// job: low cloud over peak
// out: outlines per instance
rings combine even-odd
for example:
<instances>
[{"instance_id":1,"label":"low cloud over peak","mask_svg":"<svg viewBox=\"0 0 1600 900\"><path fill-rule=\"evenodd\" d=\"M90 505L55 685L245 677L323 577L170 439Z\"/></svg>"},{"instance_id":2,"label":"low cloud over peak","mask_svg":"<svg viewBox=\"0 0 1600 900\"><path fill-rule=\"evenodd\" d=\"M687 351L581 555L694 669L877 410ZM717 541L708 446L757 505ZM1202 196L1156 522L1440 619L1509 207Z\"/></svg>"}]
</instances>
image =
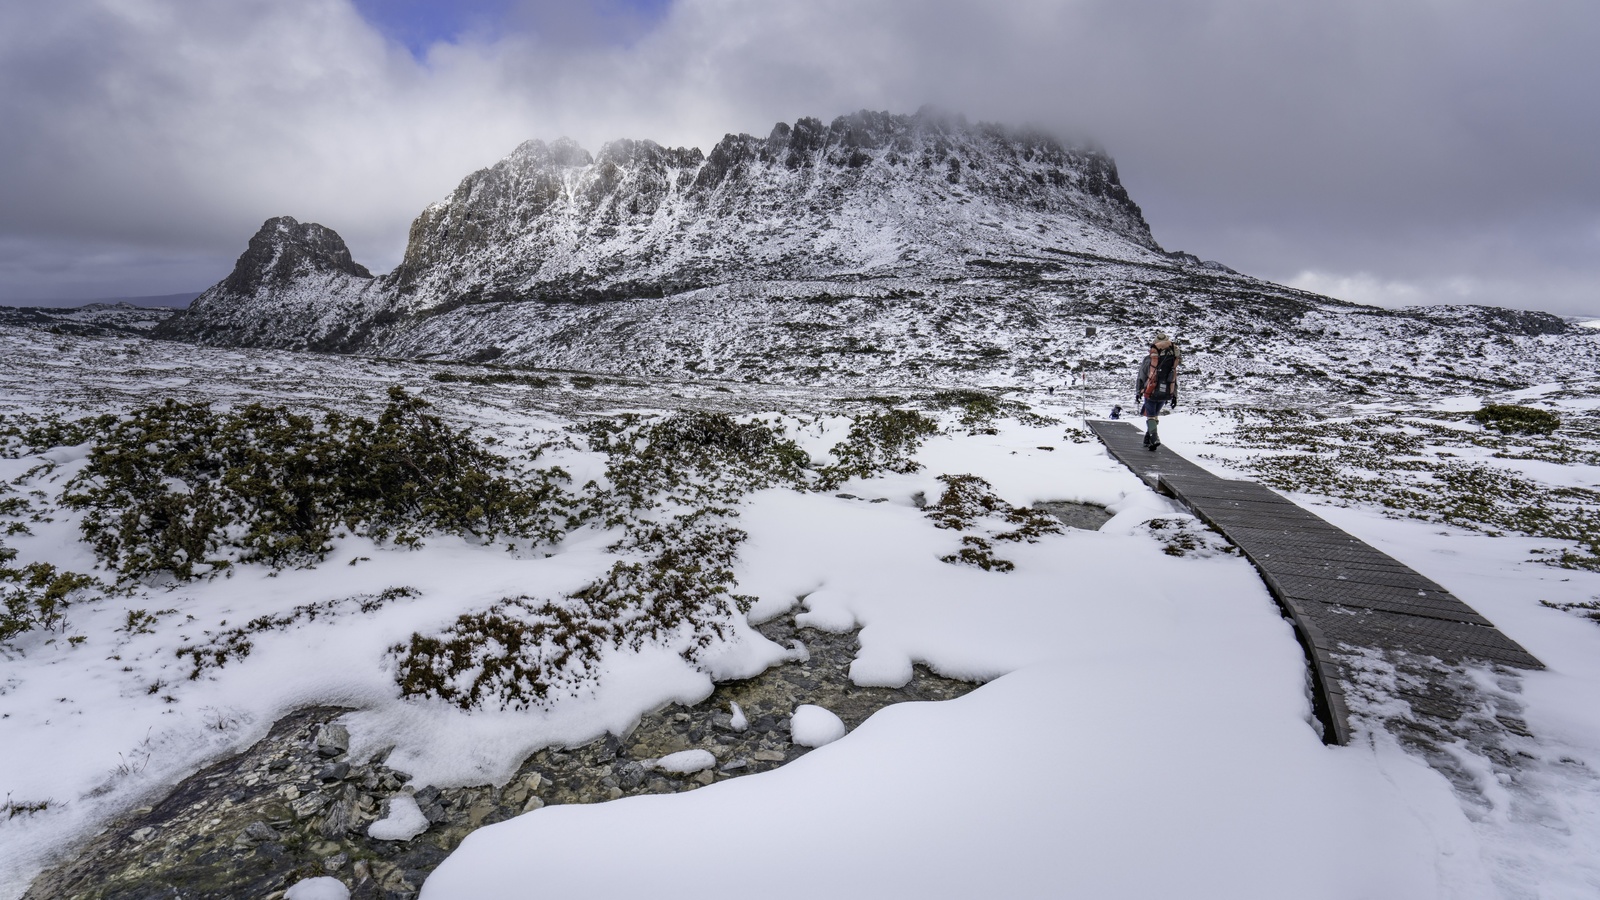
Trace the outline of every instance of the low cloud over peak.
<instances>
[{"instance_id":1,"label":"low cloud over peak","mask_svg":"<svg viewBox=\"0 0 1600 900\"><path fill-rule=\"evenodd\" d=\"M398 262L411 218L470 172L502 157L525 139L569 135L588 147L622 136L708 149L726 132L764 133L775 122L869 108L909 113L927 102L985 118L1093 137L1107 147L1160 242L1262 277L1375 298L1503 303L1569 313L1600 313L1600 173L1588 158L1600 128L1585 92L1599 80L1600 7L1575 0L1514 7L1492 2L1299 5L1255 0L976 3L953 0L827 0L798 4L698 0L613 2L576 14L568 3L486 2L408 34L376 12L378 0L258 0L198 5L168 0L64 0L0 8L0 244L0 300L152 294L198 289L222 277L262 220L283 214L337 228L360 261L381 272ZM409 6L424 18L446 7L418 2Z\"/></svg>"}]
</instances>

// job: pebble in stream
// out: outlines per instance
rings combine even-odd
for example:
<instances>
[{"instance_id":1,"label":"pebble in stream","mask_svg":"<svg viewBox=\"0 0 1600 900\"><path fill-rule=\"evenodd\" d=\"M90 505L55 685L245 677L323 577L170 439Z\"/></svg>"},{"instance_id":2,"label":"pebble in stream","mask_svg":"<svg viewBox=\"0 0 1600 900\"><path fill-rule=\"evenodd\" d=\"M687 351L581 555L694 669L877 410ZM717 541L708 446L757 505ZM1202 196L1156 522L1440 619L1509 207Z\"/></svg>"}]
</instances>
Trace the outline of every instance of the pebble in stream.
<instances>
[{"instance_id":1,"label":"pebble in stream","mask_svg":"<svg viewBox=\"0 0 1600 900\"><path fill-rule=\"evenodd\" d=\"M23 900L90 898L97 900L215 900L248 896L280 900L288 886L306 877L333 875L351 887L353 900L410 900L430 872L473 830L551 804L599 802L639 794L672 793L774 768L811 751L789 742L789 716L806 702L832 710L852 730L878 709L896 702L952 699L973 690L974 684L940 677L920 665L903 688L858 687L849 681L848 669L857 648L855 632L834 634L797 626L788 615L758 627L780 645L802 642L810 658L777 665L749 680L719 684L709 699L692 707L672 706L646 716L627 737L610 736L577 748L547 748L530 756L504 785L413 789L408 776L383 765L383 754L359 764L348 759L349 735L335 721L346 709L314 706L284 717L253 748L187 778L156 805L141 808L75 850L67 861L36 878ZM370 839L366 829L386 813L390 796L411 792L431 825L409 842ZM648 763L689 748L709 751L717 760L711 768L685 775L666 774ZM743 710L746 728L736 729L731 704Z\"/></svg>"}]
</instances>

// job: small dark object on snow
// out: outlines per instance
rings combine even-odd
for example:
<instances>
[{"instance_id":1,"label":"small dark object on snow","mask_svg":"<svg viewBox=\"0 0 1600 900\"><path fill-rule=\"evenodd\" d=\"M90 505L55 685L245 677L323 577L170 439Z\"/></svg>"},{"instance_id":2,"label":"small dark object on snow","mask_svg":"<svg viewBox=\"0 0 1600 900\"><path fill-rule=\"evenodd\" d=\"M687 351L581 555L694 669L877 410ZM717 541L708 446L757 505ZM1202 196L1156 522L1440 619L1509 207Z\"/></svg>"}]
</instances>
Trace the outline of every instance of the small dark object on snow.
<instances>
[{"instance_id":1,"label":"small dark object on snow","mask_svg":"<svg viewBox=\"0 0 1600 900\"><path fill-rule=\"evenodd\" d=\"M1119 404L1113 406L1110 415L1110 419L1116 420L1121 418L1122 406Z\"/></svg>"}]
</instances>

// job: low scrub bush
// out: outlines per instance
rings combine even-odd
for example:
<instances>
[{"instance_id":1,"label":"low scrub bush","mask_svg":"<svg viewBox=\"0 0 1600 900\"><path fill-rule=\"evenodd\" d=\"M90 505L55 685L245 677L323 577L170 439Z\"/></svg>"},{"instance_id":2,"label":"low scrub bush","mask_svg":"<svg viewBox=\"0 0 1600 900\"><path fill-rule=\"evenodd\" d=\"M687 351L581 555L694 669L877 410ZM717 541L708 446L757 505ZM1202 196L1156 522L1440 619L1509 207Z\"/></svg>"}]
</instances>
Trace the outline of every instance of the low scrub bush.
<instances>
[{"instance_id":1,"label":"low scrub bush","mask_svg":"<svg viewBox=\"0 0 1600 900\"><path fill-rule=\"evenodd\" d=\"M39 417L22 414L0 415L0 457L14 458L60 446L74 446L85 443L99 436L116 421L116 416L110 414L71 420L53 414Z\"/></svg>"},{"instance_id":2,"label":"low scrub bush","mask_svg":"<svg viewBox=\"0 0 1600 900\"><path fill-rule=\"evenodd\" d=\"M831 490L853 478L872 478L888 472L905 474L917 471L922 467L914 460L914 453L929 436L938 433L939 429L935 421L919 412L898 409L856 417L844 441L830 449L836 462L820 470L819 490Z\"/></svg>"},{"instance_id":3,"label":"low scrub bush","mask_svg":"<svg viewBox=\"0 0 1600 900\"><path fill-rule=\"evenodd\" d=\"M1024 403L1013 400L1007 400L987 392L973 389L953 389L936 393L927 399L926 404L929 408L939 410L955 409L960 411L959 425L974 435L996 433L995 423L1002 417L1012 417L1025 424L1037 426L1056 424L1056 420L1036 414Z\"/></svg>"},{"instance_id":4,"label":"low scrub bush","mask_svg":"<svg viewBox=\"0 0 1600 900\"><path fill-rule=\"evenodd\" d=\"M1561 421L1557 415L1547 411L1521 405L1498 405L1493 404L1485 406L1473 414L1474 419L1487 427L1495 428L1504 432L1531 434L1551 434L1560 427Z\"/></svg>"},{"instance_id":5,"label":"low scrub bush","mask_svg":"<svg viewBox=\"0 0 1600 900\"><path fill-rule=\"evenodd\" d=\"M604 578L565 598L542 600L525 596L503 600L486 610L463 615L440 635L413 634L408 643L390 648L397 659L396 679L404 695L435 697L465 709L543 707L558 696L572 694L591 679L602 656L608 649L668 646L693 663L715 641L730 637L737 618L747 613L754 598L731 593L733 560L744 533L720 523L716 513L701 512L679 517L669 523L644 525L622 542L618 549L655 549L653 555L641 561L618 561Z\"/></svg>"},{"instance_id":6,"label":"low scrub bush","mask_svg":"<svg viewBox=\"0 0 1600 900\"><path fill-rule=\"evenodd\" d=\"M938 476L946 486L937 504L928 507L924 512L940 528L964 531L982 531L985 535L964 534L962 548L956 553L941 558L944 562L977 566L987 571L1012 571L1015 565L994 555L992 541L1035 542L1044 535L1061 533L1061 524L1046 512L1037 509L1011 506L993 492L990 483L972 474L946 475Z\"/></svg>"},{"instance_id":7,"label":"low scrub bush","mask_svg":"<svg viewBox=\"0 0 1600 900\"><path fill-rule=\"evenodd\" d=\"M723 413L688 411L653 420L631 415L592 422L579 428L593 448L608 454L609 493L591 491L591 501L610 524L621 524L630 511L651 507L668 499L689 507L735 502L745 492L776 486L801 487L806 483L807 454L778 428L761 421L741 422Z\"/></svg>"},{"instance_id":8,"label":"low scrub bush","mask_svg":"<svg viewBox=\"0 0 1600 900\"><path fill-rule=\"evenodd\" d=\"M90 591L102 587L98 580L88 575L62 570L48 563L36 562L14 567L17 555L16 549L0 545L0 641L7 641L29 631L39 629L61 631L65 629L65 614L69 604Z\"/></svg>"},{"instance_id":9,"label":"low scrub bush","mask_svg":"<svg viewBox=\"0 0 1600 900\"><path fill-rule=\"evenodd\" d=\"M243 560L277 565L310 564L325 558L333 532L341 529L414 546L428 532L447 532L490 540L505 536L550 543L572 526L573 501L562 487L568 478L560 469L515 473L509 461L485 449L468 431L454 429L428 411L428 404L396 387L377 421L327 412L321 420L257 403L220 415L203 404L164 403L144 407L110 426L62 497L64 505L86 511L82 532L104 564L127 579L165 571L186 579L213 573Z\"/></svg>"},{"instance_id":10,"label":"low scrub bush","mask_svg":"<svg viewBox=\"0 0 1600 900\"><path fill-rule=\"evenodd\" d=\"M188 679L197 680L207 669L222 668L230 662L248 657L254 646L253 636L270 631L283 631L293 626L347 613L370 614L397 600L418 597L420 592L411 587L392 587L375 594L362 594L351 597L300 605L284 614L267 614L208 637L203 643L185 645L174 652L181 659L186 659L193 665ZM125 628L130 634L149 631L156 619L147 612L130 610Z\"/></svg>"}]
</instances>

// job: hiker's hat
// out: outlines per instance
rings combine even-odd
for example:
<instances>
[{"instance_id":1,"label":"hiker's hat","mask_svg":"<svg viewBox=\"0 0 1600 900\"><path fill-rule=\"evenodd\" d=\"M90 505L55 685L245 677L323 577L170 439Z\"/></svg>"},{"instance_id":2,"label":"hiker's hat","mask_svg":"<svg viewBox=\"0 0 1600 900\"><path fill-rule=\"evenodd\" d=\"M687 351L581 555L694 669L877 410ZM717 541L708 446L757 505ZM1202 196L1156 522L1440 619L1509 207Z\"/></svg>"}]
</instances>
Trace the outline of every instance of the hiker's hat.
<instances>
[{"instance_id":1,"label":"hiker's hat","mask_svg":"<svg viewBox=\"0 0 1600 900\"><path fill-rule=\"evenodd\" d=\"M1165 333L1159 333L1159 332L1155 335L1154 342L1158 343L1171 340Z\"/></svg>"}]
</instances>

